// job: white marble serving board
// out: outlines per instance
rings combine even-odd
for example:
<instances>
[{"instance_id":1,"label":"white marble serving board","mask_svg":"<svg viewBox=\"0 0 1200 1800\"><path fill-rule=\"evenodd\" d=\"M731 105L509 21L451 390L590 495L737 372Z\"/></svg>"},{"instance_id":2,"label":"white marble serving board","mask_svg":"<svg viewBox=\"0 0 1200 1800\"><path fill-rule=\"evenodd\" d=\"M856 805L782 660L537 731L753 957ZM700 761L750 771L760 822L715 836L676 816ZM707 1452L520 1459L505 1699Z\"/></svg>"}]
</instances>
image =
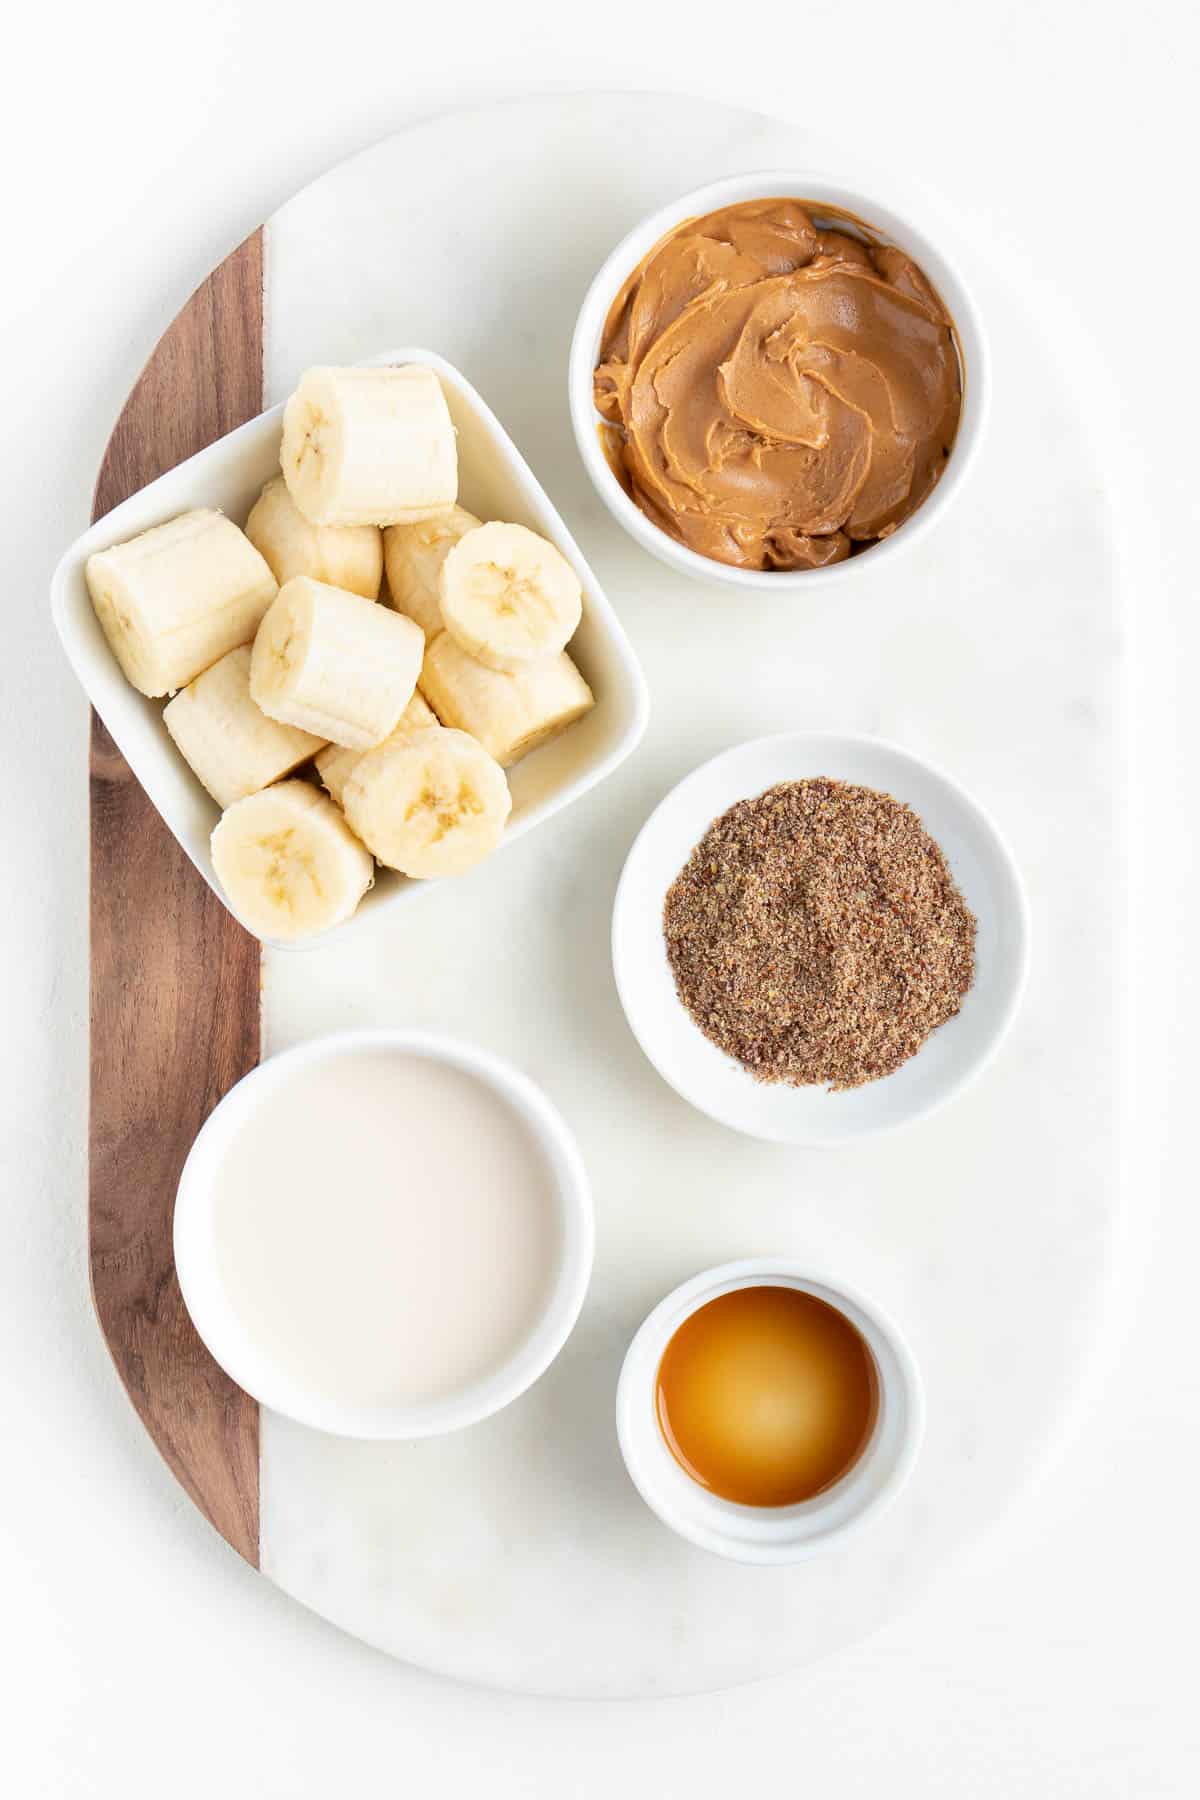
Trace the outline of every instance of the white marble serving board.
<instances>
[{"instance_id":1,"label":"white marble serving board","mask_svg":"<svg viewBox=\"0 0 1200 1800\"><path fill-rule=\"evenodd\" d=\"M392 1446L339 1442L265 1414L262 1429L262 1569L283 1588L355 1635L415 1664L518 1691L645 1696L720 1687L795 1665L868 1632L1015 1500L1070 1413L1103 1308L1116 1208L1117 1031L1113 995L1123 851L1114 788L1120 640L1106 489L1082 419L1071 344L1041 322L1037 292L1007 289L960 232L954 235L991 331L994 414L973 482L944 522L908 554L809 597L743 598L669 574L623 536L589 488L571 439L565 393L566 352L577 306L600 259L642 213L701 181L758 167L837 165L799 130L705 102L632 94L534 100L442 118L387 141L315 183L267 227L266 401L281 399L308 362L354 360L394 341L428 342L463 369L504 421L572 527L626 624L650 681L653 719L642 747L614 778L465 882L310 954L267 954L263 1030L268 1053L331 1027L382 1022L437 1027L504 1052L544 1085L577 1132L594 1184L599 1239L594 1280L580 1325L555 1368L498 1418L447 1440ZM625 1027L610 973L609 924L614 885L633 835L665 790L699 761L745 737L796 727L878 732L946 766L991 809L1021 861L1035 913L1034 971L1021 1018L998 1060L972 1090L927 1123L856 1148L822 1154L754 1144L697 1115L656 1076ZM613 1425L614 1384L626 1345L643 1315L667 1289L703 1266L756 1252L784 1252L873 1293L907 1331L927 1381L928 1436L914 1479L891 1513L840 1554L782 1571L730 1565L680 1543L647 1511L623 1473Z\"/></svg>"}]
</instances>

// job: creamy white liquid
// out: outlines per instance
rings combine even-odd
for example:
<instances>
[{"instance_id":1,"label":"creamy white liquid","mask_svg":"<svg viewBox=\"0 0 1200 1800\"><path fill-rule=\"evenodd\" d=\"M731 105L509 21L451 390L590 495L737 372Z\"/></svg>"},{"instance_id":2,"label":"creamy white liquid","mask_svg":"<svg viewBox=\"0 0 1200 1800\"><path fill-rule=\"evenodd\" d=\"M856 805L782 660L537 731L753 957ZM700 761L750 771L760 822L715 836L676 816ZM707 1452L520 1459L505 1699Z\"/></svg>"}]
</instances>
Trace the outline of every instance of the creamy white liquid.
<instances>
[{"instance_id":1,"label":"creamy white liquid","mask_svg":"<svg viewBox=\"0 0 1200 1800\"><path fill-rule=\"evenodd\" d=\"M444 1397L495 1371L521 1345L546 1303L562 1241L553 1173L533 1133L484 1081L445 1064L397 1051L369 1050L302 1068L262 1101L227 1151L219 1172L215 1212L218 1263L227 1292L247 1334L295 1379L325 1396L350 1404L416 1404Z\"/></svg>"}]
</instances>

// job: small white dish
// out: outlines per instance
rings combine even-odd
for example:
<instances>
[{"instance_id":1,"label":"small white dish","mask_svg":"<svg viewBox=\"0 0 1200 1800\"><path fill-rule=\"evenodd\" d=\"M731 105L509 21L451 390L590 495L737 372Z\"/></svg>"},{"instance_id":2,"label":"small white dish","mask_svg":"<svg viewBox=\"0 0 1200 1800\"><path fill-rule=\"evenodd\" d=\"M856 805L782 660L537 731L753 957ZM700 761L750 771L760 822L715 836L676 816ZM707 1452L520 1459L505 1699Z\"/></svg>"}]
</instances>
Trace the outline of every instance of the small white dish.
<instances>
[{"instance_id":1,"label":"small white dish","mask_svg":"<svg viewBox=\"0 0 1200 1800\"><path fill-rule=\"evenodd\" d=\"M868 737L795 733L757 739L732 748L702 765L670 791L644 824L626 860L613 905L612 944L615 981L630 1027L658 1072L691 1104L732 1129L766 1140L813 1147L842 1145L909 1123L945 1103L979 1073L994 1054L1015 1016L1027 971L1030 928L1027 902L1015 862L996 827L980 806L949 776L905 750ZM737 800L753 797L779 782L823 776L884 791L912 807L943 851L960 890L977 920L975 980L957 1015L932 1033L920 1050L892 1075L845 1092L760 1082L704 1037L677 997L661 924L666 893L709 825Z\"/></svg>"},{"instance_id":2,"label":"small white dish","mask_svg":"<svg viewBox=\"0 0 1200 1800\"><path fill-rule=\"evenodd\" d=\"M175 1263L184 1302L200 1336L218 1364L247 1392L264 1404L318 1430L359 1439L407 1440L453 1432L492 1415L523 1394L555 1359L574 1326L588 1287L593 1259L594 1229L589 1183L583 1161L568 1126L540 1088L509 1063L477 1047L425 1032L382 1028L340 1032L315 1038L267 1060L237 1083L211 1113L192 1144L178 1183L173 1231ZM220 1270L215 1229L216 1174L233 1139L248 1125L262 1101L301 1068L381 1050L438 1060L469 1074L492 1089L529 1129L552 1174L560 1224L557 1269L541 1312L521 1345L505 1363L468 1387L427 1404L350 1406L299 1384L250 1334L230 1301Z\"/></svg>"},{"instance_id":3,"label":"small white dish","mask_svg":"<svg viewBox=\"0 0 1200 1800\"><path fill-rule=\"evenodd\" d=\"M566 526L502 425L464 376L437 354L412 346L367 359L369 365L422 363L438 371L458 435L461 503L480 516L522 523L552 540L576 570L584 592L583 619L569 649L595 694L596 705L581 721L508 771L513 805L501 848L550 818L612 772L635 749L648 721L648 691L636 656L612 607ZM153 803L215 894L229 905L211 864L210 836L221 813L175 748L162 722L163 702L144 698L125 681L92 610L84 573L88 557L193 507L216 507L241 525L265 482L278 471L283 408L280 404L230 433L126 500L79 537L59 562L50 586L52 614L66 653L87 695ZM340 934L433 886L381 869L376 882ZM321 944L331 933L278 948L296 949Z\"/></svg>"},{"instance_id":4,"label":"small white dish","mask_svg":"<svg viewBox=\"0 0 1200 1800\"><path fill-rule=\"evenodd\" d=\"M839 1545L882 1511L898 1494L915 1464L924 1429L923 1390L914 1357L894 1324L870 1301L841 1285L815 1280L791 1260L757 1258L734 1262L700 1273L670 1293L649 1315L630 1344L619 1379L616 1404L617 1433L627 1470L646 1503L668 1527L701 1548L736 1561L760 1564L792 1564ZM878 1414L869 1443L842 1479L816 1497L792 1506L756 1507L724 1500L689 1476L667 1446L656 1412L657 1371L669 1341L687 1318L720 1295L751 1286L785 1286L814 1295L844 1314L862 1335L873 1357L879 1392Z\"/></svg>"},{"instance_id":5,"label":"small white dish","mask_svg":"<svg viewBox=\"0 0 1200 1800\"><path fill-rule=\"evenodd\" d=\"M909 548L930 529L962 487L975 458L988 410L990 375L983 323L969 288L947 247L947 228L940 222L931 238L916 220L929 216L930 204L919 196L902 210L895 198L896 183L889 178L860 185L815 169L771 169L731 176L686 193L638 223L609 255L591 284L578 315L569 357L568 395L574 433L585 468L608 510L641 546L678 571L707 581L765 593L814 592L818 586L851 580ZM963 380L963 406L957 435L944 472L930 496L893 535L856 556L822 569L795 571L750 570L722 564L683 545L650 520L627 493L608 463L593 398L593 374L598 360L604 326L615 297L644 256L676 225L728 205L775 196L811 200L819 224L821 202L855 215L885 240L911 253L938 290L955 323Z\"/></svg>"}]
</instances>

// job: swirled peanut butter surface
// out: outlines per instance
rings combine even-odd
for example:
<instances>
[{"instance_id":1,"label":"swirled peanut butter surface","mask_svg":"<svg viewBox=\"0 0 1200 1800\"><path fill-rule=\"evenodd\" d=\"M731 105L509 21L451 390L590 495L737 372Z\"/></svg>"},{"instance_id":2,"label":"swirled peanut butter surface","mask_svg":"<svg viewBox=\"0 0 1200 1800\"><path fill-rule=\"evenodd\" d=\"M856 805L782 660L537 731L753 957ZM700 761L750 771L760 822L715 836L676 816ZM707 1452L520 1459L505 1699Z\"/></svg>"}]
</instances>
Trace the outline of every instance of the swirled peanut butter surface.
<instances>
[{"instance_id":1,"label":"swirled peanut butter surface","mask_svg":"<svg viewBox=\"0 0 1200 1800\"><path fill-rule=\"evenodd\" d=\"M639 507L664 530L695 551L724 563L755 569L806 569L832 564L893 533L929 495L950 454L961 410L961 377L952 321L926 276L903 250L877 242L863 224L822 204L819 218L843 223L862 235L814 223L806 201L768 199L735 205L683 223L660 241L629 277L610 310L594 380L595 405L607 424L609 456Z\"/></svg>"}]
</instances>

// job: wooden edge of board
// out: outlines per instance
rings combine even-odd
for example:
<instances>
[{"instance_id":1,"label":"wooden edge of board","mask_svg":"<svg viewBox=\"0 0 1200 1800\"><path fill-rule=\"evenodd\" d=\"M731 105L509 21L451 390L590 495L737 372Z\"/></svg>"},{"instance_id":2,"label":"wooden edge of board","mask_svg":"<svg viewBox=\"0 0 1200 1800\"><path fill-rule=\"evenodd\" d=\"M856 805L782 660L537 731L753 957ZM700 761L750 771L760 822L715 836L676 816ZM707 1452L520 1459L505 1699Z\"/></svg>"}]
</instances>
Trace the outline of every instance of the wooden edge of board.
<instances>
[{"instance_id":1,"label":"wooden edge of board","mask_svg":"<svg viewBox=\"0 0 1200 1800\"><path fill-rule=\"evenodd\" d=\"M172 1248L174 1198L180 1170L197 1130L224 1093L260 1060L260 948L217 900L155 810L94 713L89 756L91 979L89 1257L94 1308L119 1375L149 1435L193 1501L230 1544L255 1567L259 1559L259 1418L257 1404L220 1370L200 1340L182 1303ZM92 519L263 409L263 235L260 229L244 241L197 290L157 345L115 425L96 482Z\"/></svg>"}]
</instances>

